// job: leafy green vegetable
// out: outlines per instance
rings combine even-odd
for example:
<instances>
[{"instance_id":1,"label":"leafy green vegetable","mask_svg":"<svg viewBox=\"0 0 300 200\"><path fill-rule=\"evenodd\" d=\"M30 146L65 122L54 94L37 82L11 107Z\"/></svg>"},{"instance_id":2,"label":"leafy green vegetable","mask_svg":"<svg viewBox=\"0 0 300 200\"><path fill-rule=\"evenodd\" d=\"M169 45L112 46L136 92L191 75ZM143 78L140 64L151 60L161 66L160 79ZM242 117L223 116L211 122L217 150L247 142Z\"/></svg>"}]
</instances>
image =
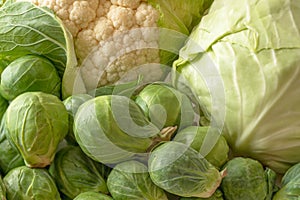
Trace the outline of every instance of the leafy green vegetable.
<instances>
[{"instance_id":1,"label":"leafy green vegetable","mask_svg":"<svg viewBox=\"0 0 300 200\"><path fill-rule=\"evenodd\" d=\"M156 139L160 139L160 130L150 123L136 103L128 97L115 95L106 95L104 96L100 96L83 103L79 108L74 119L74 132L76 140L84 152L90 157L105 164L114 164L131 158L137 154L144 154Z\"/></svg>"},{"instance_id":2,"label":"leafy green vegetable","mask_svg":"<svg viewBox=\"0 0 300 200\"><path fill-rule=\"evenodd\" d=\"M4 173L2 174L7 174L10 170L16 167L25 165L23 158L16 147L15 147L10 140L6 137L8 134L5 122L6 122L6 120L5 113L0 124L0 171Z\"/></svg>"},{"instance_id":3,"label":"leafy green vegetable","mask_svg":"<svg viewBox=\"0 0 300 200\"><path fill-rule=\"evenodd\" d=\"M223 179L221 185L221 189L223 192L224 198L233 200L250 199L265 200L268 194L268 183L265 176L265 172L262 164L255 160L248 158L239 157L235 157L227 162L223 168L226 169L227 173Z\"/></svg>"},{"instance_id":4,"label":"leafy green vegetable","mask_svg":"<svg viewBox=\"0 0 300 200\"><path fill-rule=\"evenodd\" d=\"M58 145L66 135L68 131L68 114L64 105L58 97L53 95L40 92L26 92L16 97L10 104L6 112L6 126L9 138L19 151L24 159L26 165L32 167L44 167L50 164L54 157Z\"/></svg>"},{"instance_id":5,"label":"leafy green vegetable","mask_svg":"<svg viewBox=\"0 0 300 200\"><path fill-rule=\"evenodd\" d=\"M0 118L1 120L8 107L9 103L7 100L0 95Z\"/></svg>"},{"instance_id":6,"label":"leafy green vegetable","mask_svg":"<svg viewBox=\"0 0 300 200\"><path fill-rule=\"evenodd\" d=\"M36 6L34 4L27 2L13 2L4 4L0 9L0 60L5 59L11 61L28 54L41 55L50 60L58 70L60 77L68 78L69 73L64 69L70 68L77 64L72 38L70 34L63 25L60 19L53 14L50 10ZM68 81L63 81L65 84L64 91L73 89L69 88Z\"/></svg>"},{"instance_id":7,"label":"leafy green vegetable","mask_svg":"<svg viewBox=\"0 0 300 200\"><path fill-rule=\"evenodd\" d=\"M102 176L102 170L103 168L101 163L96 162L92 160L84 154L78 146L66 146L58 151L53 162L50 166L49 171L51 175L54 179L60 191L68 197L73 199L82 192L93 191L97 192L108 193L107 187L104 179Z\"/></svg>"},{"instance_id":8,"label":"leafy green vegetable","mask_svg":"<svg viewBox=\"0 0 300 200\"><path fill-rule=\"evenodd\" d=\"M132 160L133 161L127 161L116 165L111 172L108 177L107 183L109 191L114 199L133 200L138 200L142 199L149 200L166 200L168 199L164 191L153 183L148 172L148 169L146 165L140 162Z\"/></svg>"},{"instance_id":9,"label":"leafy green vegetable","mask_svg":"<svg viewBox=\"0 0 300 200\"><path fill-rule=\"evenodd\" d=\"M182 128L193 124L194 120L194 113L193 109L192 104L186 95L165 84L154 83L146 86L142 89L136 97L135 101L142 109L145 114L153 124L154 124L160 129L170 126L176 126Z\"/></svg>"},{"instance_id":10,"label":"leafy green vegetable","mask_svg":"<svg viewBox=\"0 0 300 200\"><path fill-rule=\"evenodd\" d=\"M70 144L76 145L77 143L75 136L73 131L74 117L80 105L89 100L93 98L93 97L87 94L74 94L63 100L63 102L68 112L69 116L69 130L67 135L65 139Z\"/></svg>"},{"instance_id":11,"label":"leafy green vegetable","mask_svg":"<svg viewBox=\"0 0 300 200\"><path fill-rule=\"evenodd\" d=\"M281 187L275 194L273 198L273 200L294 200L299 199L300 193L300 163L297 163L287 170L287 171L282 178L281 183Z\"/></svg>"},{"instance_id":12,"label":"leafy green vegetable","mask_svg":"<svg viewBox=\"0 0 300 200\"><path fill-rule=\"evenodd\" d=\"M6 188L2 179L2 178L0 174L0 199L2 200L6 200Z\"/></svg>"},{"instance_id":13,"label":"leafy green vegetable","mask_svg":"<svg viewBox=\"0 0 300 200\"><path fill-rule=\"evenodd\" d=\"M61 80L55 68L51 62L47 59L40 56L32 55L27 55L16 59L9 64L4 70L1 74L0 92L2 96L9 100L13 99L19 95L25 92L32 91L40 91L58 96L60 99L61 95Z\"/></svg>"},{"instance_id":14,"label":"leafy green vegetable","mask_svg":"<svg viewBox=\"0 0 300 200\"><path fill-rule=\"evenodd\" d=\"M180 58L174 62L174 67L179 74L174 75L174 84L178 88L191 90L198 100L205 115L214 122L214 126L222 131L235 155L241 155L259 160L265 165L282 174L292 165L300 161L300 140L294 136L299 134L300 116L300 108L298 104L300 97L299 80L300 52L300 9L298 1L290 0L282 0L278 1L270 0L251 0L231 1L215 0L208 13L194 29L185 45L180 51Z\"/></svg>"},{"instance_id":15,"label":"leafy green vegetable","mask_svg":"<svg viewBox=\"0 0 300 200\"><path fill-rule=\"evenodd\" d=\"M170 141L162 144L155 148L150 154L148 166L151 179L159 187L173 194L184 197L198 197L207 198L211 196L219 186L224 173L220 172L195 150L187 145L174 141Z\"/></svg>"},{"instance_id":16,"label":"leafy green vegetable","mask_svg":"<svg viewBox=\"0 0 300 200\"><path fill-rule=\"evenodd\" d=\"M217 189L212 196L208 198L192 197L183 197L179 199L181 200L223 200L224 198L223 199L223 195L221 191L222 190Z\"/></svg>"},{"instance_id":17,"label":"leafy green vegetable","mask_svg":"<svg viewBox=\"0 0 300 200\"><path fill-rule=\"evenodd\" d=\"M8 174L4 176L3 181L6 187L7 191L7 199L30 200L28 199L41 200L49 199L54 200L59 200L61 199L57 188L54 181L46 169L33 168L29 168L25 166L21 166L11 170Z\"/></svg>"},{"instance_id":18,"label":"leafy green vegetable","mask_svg":"<svg viewBox=\"0 0 300 200\"><path fill-rule=\"evenodd\" d=\"M100 193L94 192L88 191L90 192L84 192L75 197L74 200L113 200L110 196Z\"/></svg>"},{"instance_id":19,"label":"leafy green vegetable","mask_svg":"<svg viewBox=\"0 0 300 200\"><path fill-rule=\"evenodd\" d=\"M183 129L176 134L173 140L174 141L180 142L190 146L197 151L207 159L207 161L214 165L215 167L220 168L228 161L229 147L227 143L225 138L216 130L211 130L210 132L210 127L190 126Z\"/></svg>"}]
</instances>

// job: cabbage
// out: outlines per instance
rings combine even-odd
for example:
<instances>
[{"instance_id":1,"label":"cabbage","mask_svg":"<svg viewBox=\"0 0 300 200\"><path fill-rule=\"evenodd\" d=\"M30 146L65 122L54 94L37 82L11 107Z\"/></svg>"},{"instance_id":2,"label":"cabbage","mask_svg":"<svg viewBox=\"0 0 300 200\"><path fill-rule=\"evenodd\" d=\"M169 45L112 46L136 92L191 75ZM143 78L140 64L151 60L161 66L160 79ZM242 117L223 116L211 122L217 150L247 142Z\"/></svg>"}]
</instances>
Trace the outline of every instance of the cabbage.
<instances>
[{"instance_id":1,"label":"cabbage","mask_svg":"<svg viewBox=\"0 0 300 200\"><path fill-rule=\"evenodd\" d=\"M173 80L176 87L181 90L187 91L196 97L204 113L226 138L235 156L247 156L258 160L278 173L283 173L294 164L300 162L300 108L299 104L300 98L300 4L299 0L242 0L238 1L232 0L225 1L221 0L215 0L208 13L194 29L185 45L180 51L180 58L173 63L176 72Z\"/></svg>"}]
</instances>

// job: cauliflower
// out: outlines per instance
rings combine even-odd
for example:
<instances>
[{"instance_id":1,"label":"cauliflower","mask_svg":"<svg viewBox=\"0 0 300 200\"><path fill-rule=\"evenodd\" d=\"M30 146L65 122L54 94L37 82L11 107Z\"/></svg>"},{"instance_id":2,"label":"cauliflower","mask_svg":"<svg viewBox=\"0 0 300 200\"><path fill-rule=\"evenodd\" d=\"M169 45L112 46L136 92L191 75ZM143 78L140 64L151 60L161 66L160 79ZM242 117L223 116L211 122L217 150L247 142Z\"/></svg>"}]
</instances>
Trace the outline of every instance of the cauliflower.
<instances>
[{"instance_id":1,"label":"cauliflower","mask_svg":"<svg viewBox=\"0 0 300 200\"><path fill-rule=\"evenodd\" d=\"M127 81L136 79L142 73L145 81L152 81L159 80L163 75L165 71L159 66L154 63L160 63L159 34L156 29L165 21L161 21L162 17L168 16L168 28L174 26L175 30L188 34L186 26L190 26L194 19L200 19L203 1L185 0L170 1L164 0L159 1L155 0L55 0L15 0L18 1L29 1L41 7L47 7L52 10L62 21L73 37L75 49L80 69L80 78L83 80L85 89L88 91L100 86L112 84L122 80ZM178 9L185 4L183 11L181 15L185 18L182 22L180 17L170 13L177 11L179 13ZM177 29L183 27L183 31Z\"/></svg>"}]
</instances>

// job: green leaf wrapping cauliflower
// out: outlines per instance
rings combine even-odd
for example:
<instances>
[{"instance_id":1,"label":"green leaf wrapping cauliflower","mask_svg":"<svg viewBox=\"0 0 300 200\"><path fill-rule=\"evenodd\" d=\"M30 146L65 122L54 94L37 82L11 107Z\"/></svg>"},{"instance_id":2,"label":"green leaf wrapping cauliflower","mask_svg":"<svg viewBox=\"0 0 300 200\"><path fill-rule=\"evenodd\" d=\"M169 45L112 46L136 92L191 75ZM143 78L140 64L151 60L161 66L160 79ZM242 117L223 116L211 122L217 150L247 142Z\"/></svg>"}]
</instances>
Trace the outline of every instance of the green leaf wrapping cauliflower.
<instances>
[{"instance_id":1,"label":"green leaf wrapping cauliflower","mask_svg":"<svg viewBox=\"0 0 300 200\"><path fill-rule=\"evenodd\" d=\"M6 112L6 127L8 131L8 138L19 151L24 159L26 165L30 167L44 167L50 164L54 157L58 145L66 135L68 131L68 113L62 101L56 96L40 92L26 92L15 98L10 104Z\"/></svg>"},{"instance_id":2,"label":"green leaf wrapping cauliflower","mask_svg":"<svg viewBox=\"0 0 300 200\"><path fill-rule=\"evenodd\" d=\"M96 87L115 83L121 79L125 81L136 79L139 74L143 74L145 82L162 79L166 69L160 66L159 63L170 64L177 56L179 49L192 29L200 20L213 0L117 0L71 0L67 1L47 0L27 0L41 7L45 6L51 9L63 22L74 38L75 50L82 69L72 68L67 72L72 72L66 78L64 87L68 89L67 94L71 94L80 90L90 90ZM165 28L165 30L161 30L157 28Z\"/></svg>"},{"instance_id":3,"label":"green leaf wrapping cauliflower","mask_svg":"<svg viewBox=\"0 0 300 200\"><path fill-rule=\"evenodd\" d=\"M186 44L180 51L180 58L174 62L174 67L179 73L175 81L178 88L188 87L196 96L206 117L216 122L216 126L222 131L234 155L240 155L253 158L260 161L265 165L282 174L291 166L299 162L300 146L299 130L300 122L300 108L299 104L300 96L300 8L298 0L242 0L238 1L232 0L227 1L215 0L210 8L209 12L192 32Z\"/></svg>"}]
</instances>

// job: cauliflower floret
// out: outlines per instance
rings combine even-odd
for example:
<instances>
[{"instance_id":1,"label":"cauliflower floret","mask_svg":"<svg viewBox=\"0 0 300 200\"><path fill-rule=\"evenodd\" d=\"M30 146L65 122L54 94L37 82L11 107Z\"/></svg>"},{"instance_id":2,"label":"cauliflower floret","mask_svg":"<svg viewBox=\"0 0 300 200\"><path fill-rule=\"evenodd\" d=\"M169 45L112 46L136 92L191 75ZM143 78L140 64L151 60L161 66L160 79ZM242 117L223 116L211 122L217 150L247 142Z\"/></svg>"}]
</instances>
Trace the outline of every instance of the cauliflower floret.
<instances>
[{"instance_id":1,"label":"cauliflower floret","mask_svg":"<svg viewBox=\"0 0 300 200\"><path fill-rule=\"evenodd\" d=\"M134 9L136 9L140 4L140 0L111 0L112 4L120 6L129 8Z\"/></svg>"},{"instance_id":2,"label":"cauliflower floret","mask_svg":"<svg viewBox=\"0 0 300 200\"><path fill-rule=\"evenodd\" d=\"M146 64L159 61L158 38L158 33L143 28L150 27L157 27L157 23L159 18L159 11L147 4L147 0L16 0L19 1L30 1L39 6L45 6L53 10L56 14L63 22L74 38L75 49L79 63L81 63L81 74L87 88L91 89L96 86L112 84L121 79L123 75L128 74L127 72ZM134 72L132 76L136 76Z\"/></svg>"}]
</instances>

